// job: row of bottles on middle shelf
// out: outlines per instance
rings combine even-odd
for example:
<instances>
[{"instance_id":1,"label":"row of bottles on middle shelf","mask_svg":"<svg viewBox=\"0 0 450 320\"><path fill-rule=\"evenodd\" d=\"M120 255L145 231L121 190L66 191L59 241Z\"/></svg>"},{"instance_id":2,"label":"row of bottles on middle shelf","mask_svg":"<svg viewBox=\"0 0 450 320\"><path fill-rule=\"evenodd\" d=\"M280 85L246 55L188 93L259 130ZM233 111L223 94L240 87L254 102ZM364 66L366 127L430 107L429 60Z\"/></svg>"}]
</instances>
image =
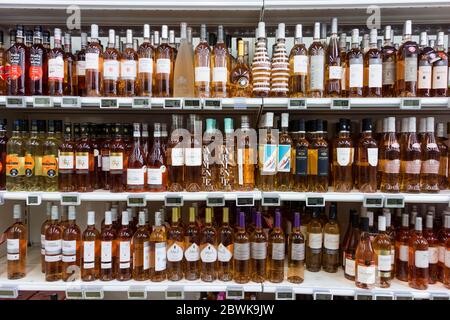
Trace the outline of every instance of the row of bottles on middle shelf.
<instances>
[{"instance_id":1,"label":"row of bottles on middle shelf","mask_svg":"<svg viewBox=\"0 0 450 320\"><path fill-rule=\"evenodd\" d=\"M289 54L286 45L284 22L278 25L272 59L269 58L265 23L259 22L255 37L255 54L250 65L242 37L237 40L237 58L233 57L222 26L218 26L217 41L213 44L208 43L206 25L201 26L199 45L194 48L186 23L181 24L181 41L179 47L175 46L174 33L170 33L167 25L162 26L160 43L158 34L151 34L149 25L144 25L143 43L139 46L130 28L126 33L126 46L120 51L120 41L114 30L110 28L107 49L100 44L98 25L92 24L89 43L85 32L81 34L81 50L72 55L71 33L65 33L63 44L61 28L54 29L54 46L50 49L50 34L37 25L33 31L25 31L24 26L19 25L11 37L11 46L4 54L4 69L0 82L0 93L15 96L31 95L70 96L134 96L222 98L231 97L382 97L447 96L449 84L447 51L444 47L444 32L438 32L436 40L428 41L427 32L421 32L419 44L413 40L411 19L405 22L402 44L394 43L393 28L385 25L383 45L375 27L362 37L362 49L359 29L351 29L351 49L348 45L346 32L339 35L337 18L332 18L331 35L327 44L327 30L323 31L319 22L315 22L313 41L308 49L303 41L302 24L297 24L295 28L295 43ZM151 44L151 35L157 42ZM3 32L0 38L3 42Z\"/></svg>"},{"instance_id":2,"label":"row of bottles on middle shelf","mask_svg":"<svg viewBox=\"0 0 450 320\"><path fill-rule=\"evenodd\" d=\"M444 123L437 123L437 134L433 117L421 118L417 134L415 117L403 118L400 127L393 116L379 121L374 133L372 119L362 119L360 132L350 119L340 119L336 126L336 137L331 142L328 136L327 121L296 119L289 121L289 114L282 113L280 121L274 121L274 113L265 113L261 120L259 133L251 128L249 116L241 116L241 128L235 129L234 118L225 118L222 133L215 118L206 118L206 130L202 130L203 123L198 115L190 115L186 131L182 115L172 115L172 131L169 138L166 123L154 123L153 139L149 138L149 127L147 123L121 124L80 124L64 123L64 134L62 121L32 120L30 133L27 120L18 120L14 122L10 139L6 138L6 119L0 122L0 190L17 191L38 191L87 192L100 189L116 192L173 191L251 191L257 188L264 191L328 192L330 184L334 191L347 192L356 188L362 192L434 192L447 189L449 175L447 138L444 132Z\"/></svg>"},{"instance_id":3,"label":"row of bottles on middle shelf","mask_svg":"<svg viewBox=\"0 0 450 320\"><path fill-rule=\"evenodd\" d=\"M229 208L223 207L220 227L214 217L214 208L206 207L203 221L197 214L195 206L190 208L188 223L184 223L181 208L172 208L171 224L165 224L164 209L156 211L153 227L149 222L148 209L142 209L137 216L136 211L128 207L119 218L117 205L113 205L105 214L100 232L96 229L95 211L87 211L87 229L82 233L76 222L75 206L68 207L68 213L60 220L58 207L47 205L48 218L41 226L41 270L45 275L47 281L72 280L74 268L81 268L81 279L85 281L102 280L127 280L178 281L182 279L210 281L218 280L241 283L270 281L276 283L286 280L295 283L302 283L304 279L304 269L313 272L323 271L335 274L342 266L345 278L354 281L358 288L370 289L376 286L384 288L390 287L393 278L409 283L412 288L423 290L428 288L428 284L442 283L450 289L450 214L449 207L440 214L431 205L425 215L420 215L416 206L412 206L408 215L399 208L392 222L390 208L375 212L363 207L360 214L350 209L348 228L343 238L337 217L337 203L331 203L328 217L322 208L313 208L312 212L276 208L273 213L265 208L263 215L252 208L251 222L247 223L249 216L237 208L235 225L230 221ZM26 252L27 237L26 226L21 222L21 205L14 205L14 223L7 231L7 257L8 279L18 279L26 276ZM282 209L285 213L282 224Z\"/></svg>"}]
</instances>

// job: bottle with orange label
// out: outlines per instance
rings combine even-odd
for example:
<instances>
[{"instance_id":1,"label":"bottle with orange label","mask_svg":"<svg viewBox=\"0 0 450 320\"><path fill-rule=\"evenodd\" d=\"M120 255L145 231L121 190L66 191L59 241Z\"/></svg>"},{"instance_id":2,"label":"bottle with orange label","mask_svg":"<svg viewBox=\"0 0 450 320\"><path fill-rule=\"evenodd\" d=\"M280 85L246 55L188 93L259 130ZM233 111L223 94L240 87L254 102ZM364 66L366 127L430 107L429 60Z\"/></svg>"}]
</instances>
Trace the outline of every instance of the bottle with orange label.
<instances>
[{"instance_id":1,"label":"bottle with orange label","mask_svg":"<svg viewBox=\"0 0 450 320\"><path fill-rule=\"evenodd\" d=\"M44 66L47 62L47 52L42 43L43 39L42 27L37 25L34 29L33 40L33 44L29 51L29 57L28 78L28 91L30 95L41 95L45 94L44 89Z\"/></svg>"},{"instance_id":2,"label":"bottle with orange label","mask_svg":"<svg viewBox=\"0 0 450 320\"><path fill-rule=\"evenodd\" d=\"M59 143L55 133L55 120L48 120L48 131L46 139L43 145L42 168L43 186L42 191L58 191L58 155Z\"/></svg>"},{"instance_id":3,"label":"bottle with orange label","mask_svg":"<svg viewBox=\"0 0 450 320\"><path fill-rule=\"evenodd\" d=\"M5 164L7 152L6 154L6 148L8 140L8 139L6 135L6 131L7 119L0 119L0 190L5 190L6 188Z\"/></svg>"},{"instance_id":4,"label":"bottle with orange label","mask_svg":"<svg viewBox=\"0 0 450 320\"><path fill-rule=\"evenodd\" d=\"M11 137L7 143L6 148L6 159L5 163L6 171L6 189L9 191L25 191L24 178L25 149L25 140L22 135L22 131L25 123L24 120L15 120L13 124L12 133Z\"/></svg>"},{"instance_id":5,"label":"bottle with orange label","mask_svg":"<svg viewBox=\"0 0 450 320\"><path fill-rule=\"evenodd\" d=\"M25 161L24 165L25 175L25 187L27 191L38 191L43 188L42 169L43 146L44 140L43 132L45 135L45 130L46 124L45 120L31 120L31 128L30 137L25 143Z\"/></svg>"}]
</instances>

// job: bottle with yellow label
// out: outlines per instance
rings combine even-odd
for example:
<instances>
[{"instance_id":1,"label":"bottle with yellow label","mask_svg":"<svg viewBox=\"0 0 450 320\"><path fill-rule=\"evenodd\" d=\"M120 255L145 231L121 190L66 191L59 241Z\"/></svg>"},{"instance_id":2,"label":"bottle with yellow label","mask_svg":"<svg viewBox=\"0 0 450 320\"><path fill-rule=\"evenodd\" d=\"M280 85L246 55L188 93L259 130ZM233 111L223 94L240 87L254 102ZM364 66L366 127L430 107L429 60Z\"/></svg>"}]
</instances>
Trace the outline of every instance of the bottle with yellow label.
<instances>
[{"instance_id":1,"label":"bottle with yellow label","mask_svg":"<svg viewBox=\"0 0 450 320\"><path fill-rule=\"evenodd\" d=\"M31 128L30 137L25 143L25 160L24 164L25 178L25 186L26 190L31 191L38 191L42 189L43 178L42 177L42 161L44 136L46 124L45 120L31 120Z\"/></svg>"},{"instance_id":2,"label":"bottle with yellow label","mask_svg":"<svg viewBox=\"0 0 450 320\"><path fill-rule=\"evenodd\" d=\"M7 152L5 164L6 168L6 189L9 191L25 191L24 176L25 150L25 141L22 134L25 124L24 120L15 120L13 124L12 135L7 144Z\"/></svg>"},{"instance_id":3,"label":"bottle with yellow label","mask_svg":"<svg viewBox=\"0 0 450 320\"><path fill-rule=\"evenodd\" d=\"M42 191L58 191L58 150L59 146L58 144L58 140L55 134L55 124L53 120L48 120L48 130L47 137L43 145L42 169L43 185Z\"/></svg>"}]
</instances>

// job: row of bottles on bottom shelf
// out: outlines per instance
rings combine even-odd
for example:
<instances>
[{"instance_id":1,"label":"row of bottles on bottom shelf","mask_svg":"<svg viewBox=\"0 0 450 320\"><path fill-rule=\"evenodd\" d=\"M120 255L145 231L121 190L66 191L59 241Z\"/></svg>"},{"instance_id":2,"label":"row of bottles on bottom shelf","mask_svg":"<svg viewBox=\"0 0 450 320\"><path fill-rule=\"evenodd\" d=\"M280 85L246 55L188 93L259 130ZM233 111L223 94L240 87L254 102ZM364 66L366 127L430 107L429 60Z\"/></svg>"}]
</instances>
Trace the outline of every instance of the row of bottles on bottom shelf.
<instances>
[{"instance_id":1,"label":"row of bottles on bottom shelf","mask_svg":"<svg viewBox=\"0 0 450 320\"><path fill-rule=\"evenodd\" d=\"M247 223L246 214L238 208L235 226L230 221L229 207L223 207L221 227L217 226L214 217L214 208L205 207L204 219L199 219L195 207L189 208L189 217L187 225L183 221L180 208L172 208L171 224L166 224L162 211L155 211L153 225L149 223L147 209L139 211L138 218L133 220L133 210L129 208L122 212L119 225L117 204L105 213L100 232L95 227L95 211L87 211L87 227L83 233L77 225L75 207L69 205L67 219L60 220L58 206L50 206L50 215L41 227L41 267L47 281L72 280L74 271L81 270L82 281L104 280L127 280L176 281L184 279L209 281L220 280L240 283L269 281L277 284L285 280L294 283L304 282L304 269L313 272L323 271L335 274L342 265L346 279L354 280L358 288L389 287L393 278L408 282L412 288L427 289L429 283L443 282L450 289L450 213L445 209L442 215L443 223L439 229L440 217L433 209L421 216L414 205L409 214L402 212L400 221L395 217L392 226L390 209L385 209L377 215L377 231L373 226L374 212L361 209L361 216L354 210L350 210L350 222L342 241L337 214L337 203L332 203L324 223L323 208L313 208L311 216L306 211L280 209L260 211L252 210L251 222ZM9 279L19 279L26 276L27 228L21 221L21 205L14 205L14 223L7 231L7 273ZM306 225L300 222L301 218L308 221ZM427 221L423 232L422 220ZM282 210L286 213L282 224Z\"/></svg>"}]
</instances>

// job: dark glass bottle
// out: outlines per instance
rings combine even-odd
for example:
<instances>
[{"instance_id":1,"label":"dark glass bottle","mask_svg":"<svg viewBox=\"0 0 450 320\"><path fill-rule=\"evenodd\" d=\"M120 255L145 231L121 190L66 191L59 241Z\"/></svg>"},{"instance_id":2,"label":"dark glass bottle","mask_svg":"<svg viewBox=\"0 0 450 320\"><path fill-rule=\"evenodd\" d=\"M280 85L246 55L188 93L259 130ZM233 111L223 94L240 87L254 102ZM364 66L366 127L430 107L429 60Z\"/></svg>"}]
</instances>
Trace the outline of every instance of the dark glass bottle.
<instances>
[{"instance_id":1,"label":"dark glass bottle","mask_svg":"<svg viewBox=\"0 0 450 320\"><path fill-rule=\"evenodd\" d=\"M24 29L23 25L19 25L16 27L15 42L6 52L5 59L5 72L7 79L7 95L14 96L22 96L26 94L26 69L27 65L26 56L27 48L24 43Z\"/></svg>"},{"instance_id":2,"label":"dark glass bottle","mask_svg":"<svg viewBox=\"0 0 450 320\"><path fill-rule=\"evenodd\" d=\"M0 190L6 190L6 160L7 152L6 145L7 147L8 138L6 134L7 130L6 131L7 119L0 119Z\"/></svg>"}]
</instances>

